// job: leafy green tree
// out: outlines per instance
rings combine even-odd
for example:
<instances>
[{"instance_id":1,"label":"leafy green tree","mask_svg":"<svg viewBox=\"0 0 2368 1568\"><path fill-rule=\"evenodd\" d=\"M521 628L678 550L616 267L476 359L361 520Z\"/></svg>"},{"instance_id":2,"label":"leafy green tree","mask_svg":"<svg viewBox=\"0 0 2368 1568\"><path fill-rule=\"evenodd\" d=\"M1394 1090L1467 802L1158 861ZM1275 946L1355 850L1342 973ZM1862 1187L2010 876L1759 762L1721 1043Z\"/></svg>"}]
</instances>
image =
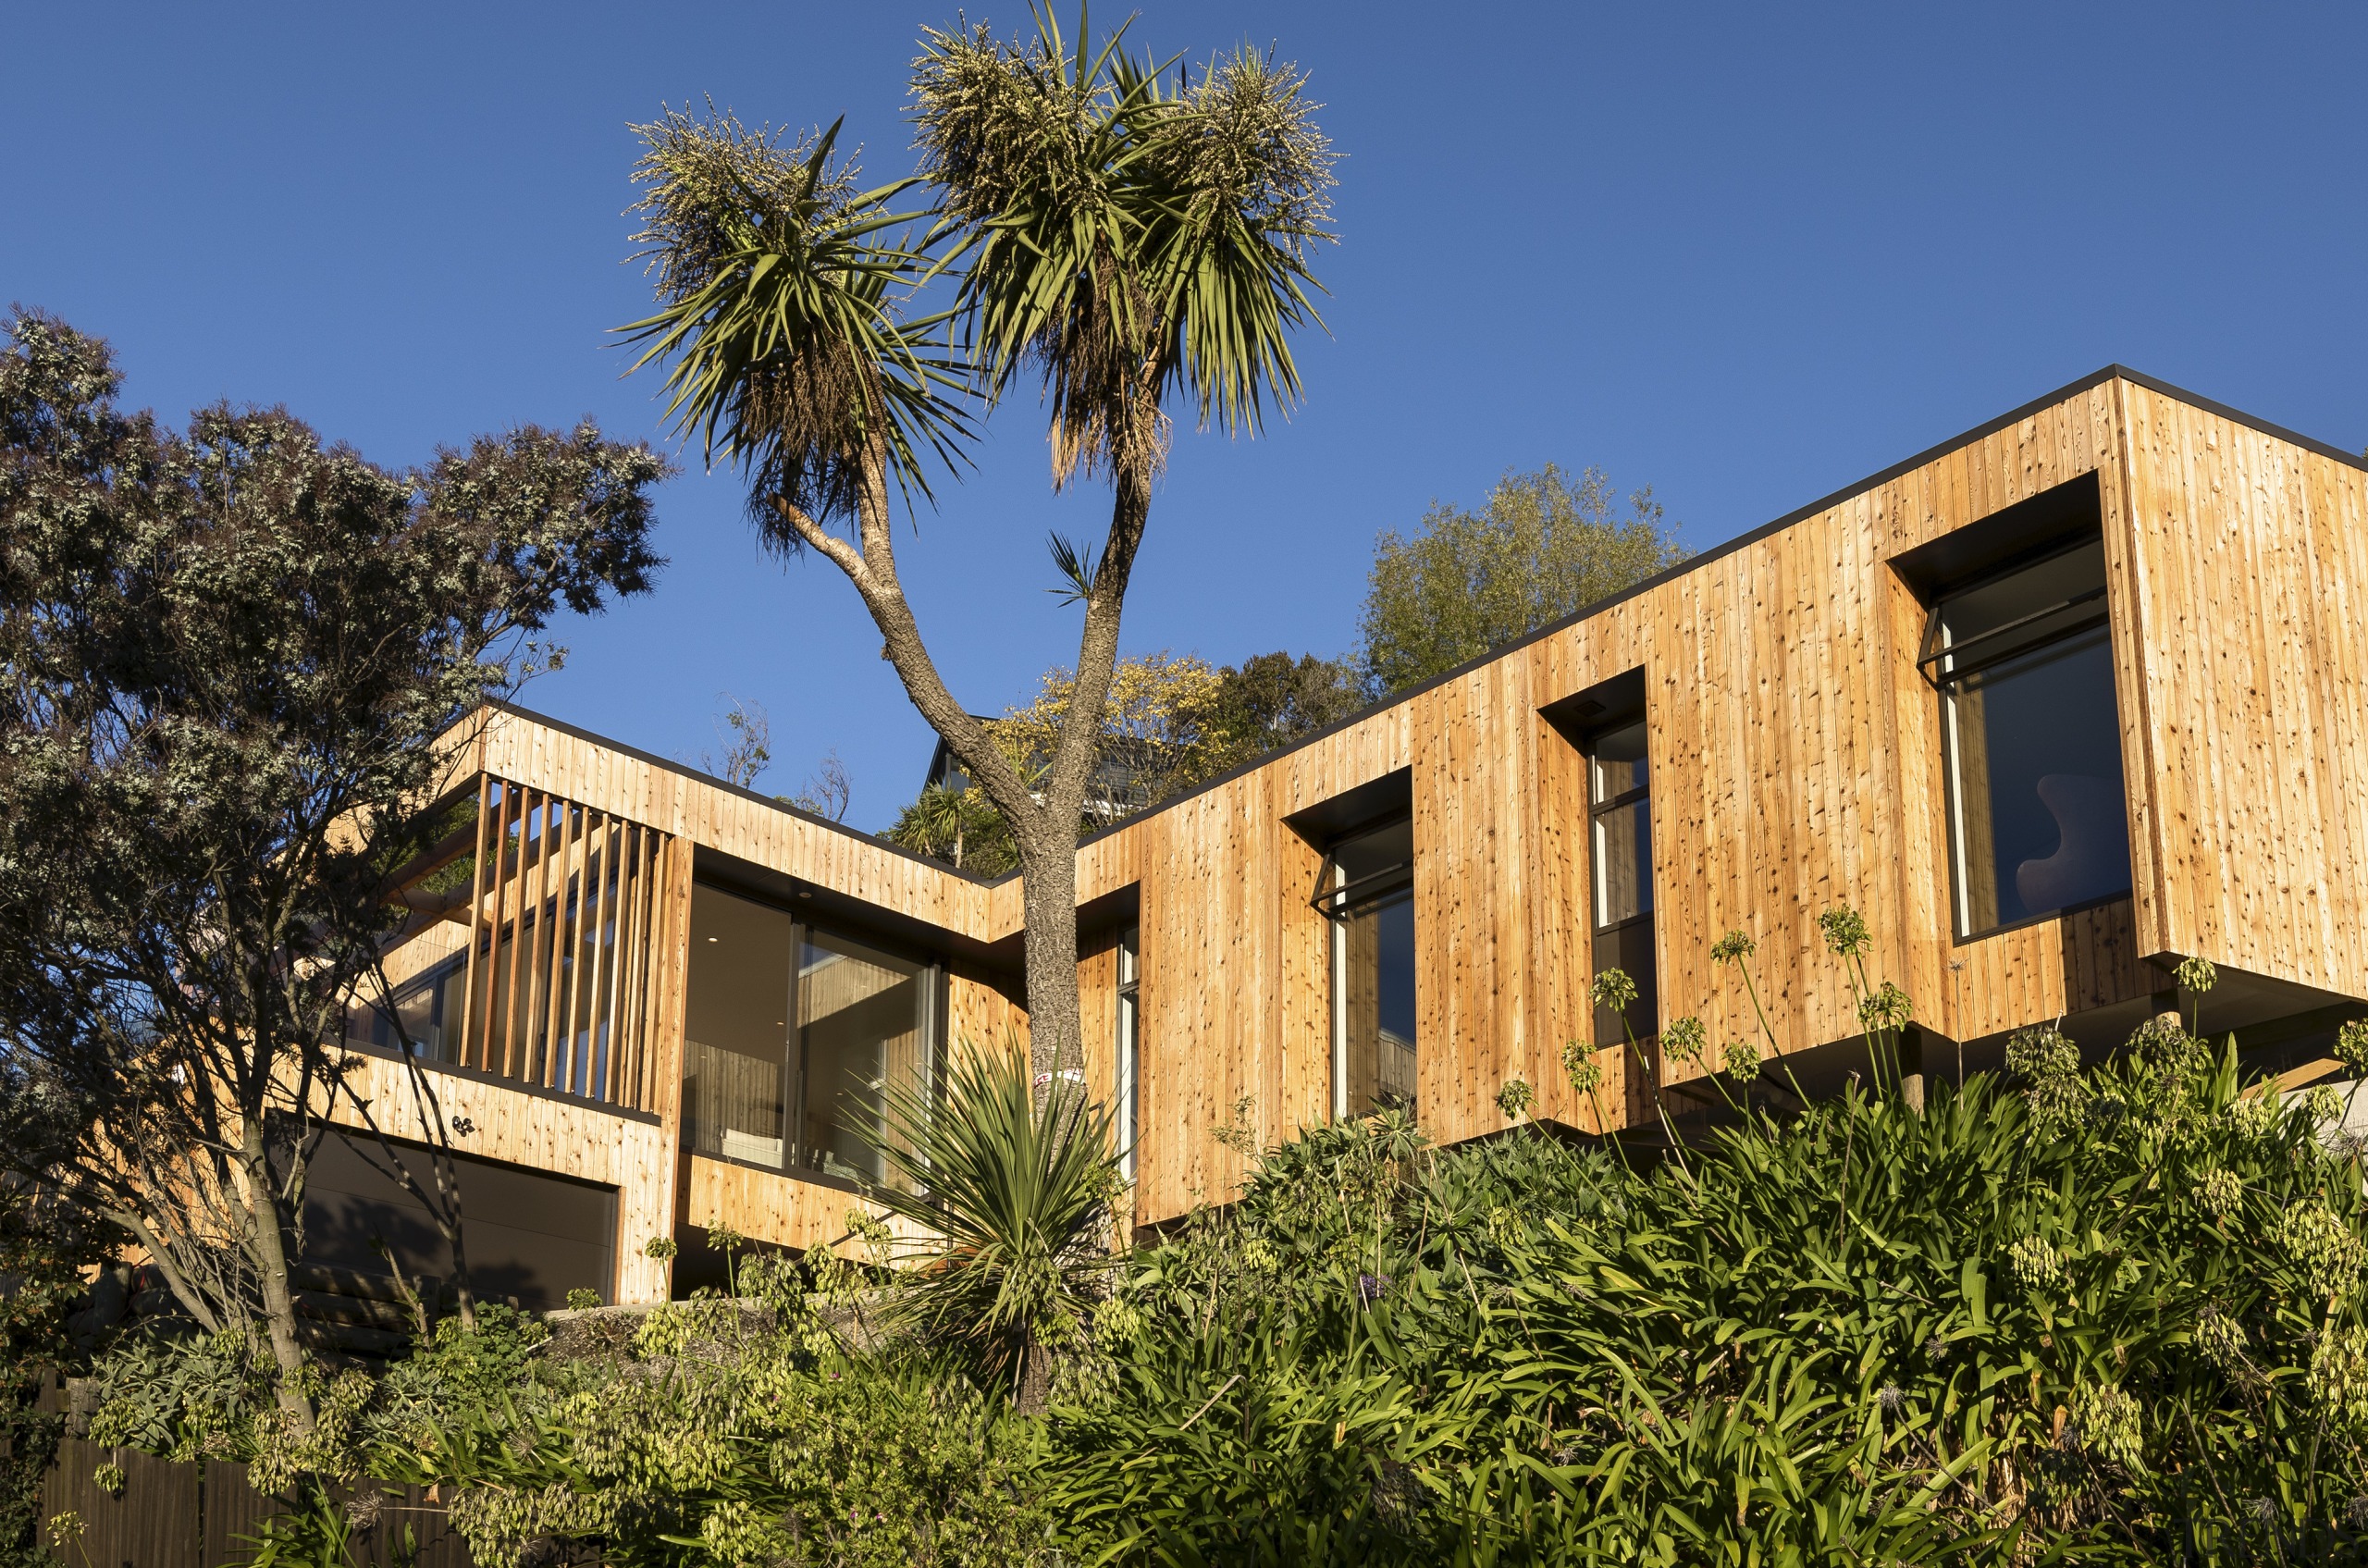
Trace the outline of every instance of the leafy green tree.
<instances>
[{"instance_id":1,"label":"leafy green tree","mask_svg":"<svg viewBox=\"0 0 2368 1568\"><path fill-rule=\"evenodd\" d=\"M1025 880L1030 1048L1040 1075L1081 1061L1074 919L1074 840L1095 763L1126 594L1170 439L1172 404L1232 432L1251 431L1301 393L1289 338L1313 315L1309 253L1326 234L1331 156L1296 71L1251 50L1178 71L1127 52L1120 38L1070 40L1041 11L1032 35L1000 43L985 29L927 32L911 80L920 164L915 178L865 190L836 149L836 127L791 145L729 117L672 113L642 129L643 240L657 286L659 313L626 329L668 373L672 412L708 451L744 469L761 537L785 552L816 551L845 574L867 608L906 692L1008 825ZM1049 410L1053 485L1106 478L1113 510L1099 547L1054 541L1067 595L1084 608L1071 713L1034 784L945 685L899 582L892 528L895 499L927 497L933 460L959 461L974 435L962 400L991 407L1028 378L1038 378ZM924 315L915 287L935 279L945 310ZM895 202L919 188L928 212L898 212Z\"/></svg>"},{"instance_id":2,"label":"leafy green tree","mask_svg":"<svg viewBox=\"0 0 2368 1568\"><path fill-rule=\"evenodd\" d=\"M1368 703L1353 661L1323 659L1303 653L1296 661L1280 650L1255 656L1220 671L1217 724L1228 738L1234 766L1344 722Z\"/></svg>"},{"instance_id":3,"label":"leafy green tree","mask_svg":"<svg viewBox=\"0 0 2368 1568\"><path fill-rule=\"evenodd\" d=\"M648 586L648 489L667 465L646 449L606 442L590 425L564 433L523 427L399 475L330 446L285 412L205 408L179 434L117 406L119 377L105 344L40 315L18 312L0 368L0 1165L129 1231L206 1330L258 1326L268 1338L290 1427L309 1431L312 1414L288 1277L310 1143L340 1081L347 1009L383 980L382 945L403 918L394 874L445 832L443 734L518 680L534 634L562 606L583 612Z\"/></svg>"},{"instance_id":4,"label":"leafy green tree","mask_svg":"<svg viewBox=\"0 0 2368 1568\"><path fill-rule=\"evenodd\" d=\"M1551 463L1533 474L1507 473L1477 512L1436 500L1412 537L1387 530L1378 537L1361 622L1361 663L1372 697L1378 698L1447 672L1675 565L1687 556L1648 488L1631 496L1623 514L1606 476L1590 467L1575 477Z\"/></svg>"},{"instance_id":5,"label":"leafy green tree","mask_svg":"<svg viewBox=\"0 0 2368 1568\"><path fill-rule=\"evenodd\" d=\"M968 786L931 784L900 812L898 819L882 836L902 847L946 860L956 868L988 877L998 877L1018 866L1018 857L1006 822L980 790Z\"/></svg>"},{"instance_id":6,"label":"leafy green tree","mask_svg":"<svg viewBox=\"0 0 2368 1568\"><path fill-rule=\"evenodd\" d=\"M1079 833L1091 834L1346 718L1363 705L1363 691L1350 662L1276 652L1247 659L1241 665L1213 668L1197 656L1163 652L1117 660L1104 702L1094 791L1080 812ZM976 787L930 785L882 835L900 846L991 877L1018 864L1008 824ZM1035 777L1067 724L1075 677L1066 667L1047 671L1032 701L986 726L1018 761L1024 777Z\"/></svg>"}]
</instances>

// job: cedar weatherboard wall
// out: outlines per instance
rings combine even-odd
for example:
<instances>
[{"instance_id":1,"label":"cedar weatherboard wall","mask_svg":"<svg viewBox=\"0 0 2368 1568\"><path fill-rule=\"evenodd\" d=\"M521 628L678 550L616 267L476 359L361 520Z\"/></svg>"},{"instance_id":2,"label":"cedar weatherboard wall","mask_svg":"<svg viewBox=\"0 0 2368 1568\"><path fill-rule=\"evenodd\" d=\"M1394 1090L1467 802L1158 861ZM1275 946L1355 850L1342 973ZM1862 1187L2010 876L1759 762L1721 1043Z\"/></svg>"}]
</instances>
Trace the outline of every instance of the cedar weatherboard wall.
<instances>
[{"instance_id":1,"label":"cedar weatherboard wall","mask_svg":"<svg viewBox=\"0 0 2368 1568\"><path fill-rule=\"evenodd\" d=\"M1590 1128L1560 1069L1563 1043L1591 1029L1585 791L1578 752L1538 710L1632 670L1645 675L1652 775L1659 1019L1699 1015L1715 1043L1758 1032L1741 985L1708 951L1731 928L1755 936L1762 998L1787 1051L1854 1035L1853 1001L1815 923L1832 904L1856 907L1874 934L1868 969L1906 988L1926 1028L1957 1042L2114 1005L2138 1010L2166 982L2156 960L2196 953L2247 974L2368 997L2368 945L2353 893L2368 858L2368 798L2345 785L2368 739L2362 652L2349 635L2368 591L2368 480L2357 463L2116 370L2056 394L1079 846L1079 899L1091 909L1130 899L1141 934L1142 1124L1137 1218L1162 1221L1232 1193L1243 1162L1213 1136L1245 1097L1262 1143L1330 1113L1329 928L1310 904L1323 858L1287 821L1357 787L1404 771L1413 805L1422 1118L1444 1141L1498 1130L1498 1087L1525 1077L1541 1117ZM2100 501L2132 841L2133 896L1964 942L1953 937L1937 697L1915 667L1926 611L1893 563L1922 545L2090 474ZM633 820L941 937L953 961L948 1028L957 1044L994 1041L1025 1025L1011 980L1022 905L1016 879L989 885L628 749L506 710L487 729L482 765L501 775ZM844 1193L687 1161L675 1216L796 1245L837 1233ZM1100 935L1080 945L1090 1083L1114 1082L1115 966ZM1604 1052L1606 1109L1645 1103L1619 1051ZM679 954L669 1001L679 1036Z\"/></svg>"},{"instance_id":2,"label":"cedar weatherboard wall","mask_svg":"<svg viewBox=\"0 0 2368 1568\"><path fill-rule=\"evenodd\" d=\"M1322 1113L1328 1049L1320 922L1294 922L1314 885L1313 861L1278 854L1268 823L1403 766L1413 772L1422 1115L1436 1137L1452 1140L1498 1130L1496 1089L1517 1074L1538 1090L1537 1114L1585 1127L1559 1067L1561 1043L1587 1030L1584 816L1576 755L1536 710L1634 668L1645 670L1654 776L1657 953L1662 1018L1701 1016L1714 1042L1757 1032L1742 988L1708 950L1730 928L1754 934L1763 996L1788 1051L1852 1035L1853 1001L1817 934L1817 914L1835 903L1858 908L1874 934L1870 973L1900 982L1939 1035L1964 1041L2113 1003L2140 1003L2164 981L2143 958L2200 952L2226 966L2353 997L2368 995L2356 912L2306 888L2355 885L2368 823L2336 772L2368 735L2358 654L2338 636L2367 582L2359 468L2121 375L2108 375L2012 417L1083 847L1079 898L1141 876L1147 1116L1139 1217L1164 1218L1225 1191L1239 1165L1210 1135L1239 1093L1259 1093L1258 1134L1270 1142ZM2136 897L1964 942L1953 937L1936 698L1915 668L1924 611L1889 564L1916 547L2091 472L2098 479L2132 823ZM1604 1104L1622 1103L1617 1073L1608 1072Z\"/></svg>"},{"instance_id":3,"label":"cedar weatherboard wall","mask_svg":"<svg viewBox=\"0 0 2368 1568\"><path fill-rule=\"evenodd\" d=\"M2154 806L2141 847L2152 874L2140 883L2139 921L2149 947L2359 997L2368 962L2361 880L2368 865L2368 795L2360 787L2368 728L2360 627L2368 610L2368 476L2358 468L2142 385L2123 382L2140 623L2147 629L2135 667L2143 750L2135 759Z\"/></svg>"}]
</instances>

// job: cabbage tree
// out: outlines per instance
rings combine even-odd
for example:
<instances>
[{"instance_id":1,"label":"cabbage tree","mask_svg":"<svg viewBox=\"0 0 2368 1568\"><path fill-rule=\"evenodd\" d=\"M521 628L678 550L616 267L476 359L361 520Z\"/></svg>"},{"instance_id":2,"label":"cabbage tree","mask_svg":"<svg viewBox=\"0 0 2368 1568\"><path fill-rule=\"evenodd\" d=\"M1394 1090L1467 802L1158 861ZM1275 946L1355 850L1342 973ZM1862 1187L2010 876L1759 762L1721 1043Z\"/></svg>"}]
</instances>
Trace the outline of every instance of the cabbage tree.
<instances>
[{"instance_id":1,"label":"cabbage tree","mask_svg":"<svg viewBox=\"0 0 2368 1568\"><path fill-rule=\"evenodd\" d=\"M1247 50L1194 68L1133 56L1116 34L1095 46L1039 12L1031 33L1000 42L984 27L925 34L911 77L918 168L911 177L867 188L831 128L794 141L718 113L671 112L642 128L643 242L659 309L623 330L665 370L671 416L707 453L747 475L750 514L766 543L789 554L816 551L844 574L865 603L908 695L1011 828L1023 874L1031 1064L1039 1081L1080 1061L1075 929L1075 840L1120 635L1121 611L1179 406L1202 426L1251 433L1302 393L1289 338L1314 316L1309 252L1326 233L1331 156L1297 69ZM892 531L894 509L933 500L932 483L968 460L981 414L1032 379L1049 413L1052 486L1106 483L1111 520L1100 544L1054 540L1065 596L1083 606L1075 696L1057 742L1033 784L946 686L901 586Z\"/></svg>"}]
</instances>

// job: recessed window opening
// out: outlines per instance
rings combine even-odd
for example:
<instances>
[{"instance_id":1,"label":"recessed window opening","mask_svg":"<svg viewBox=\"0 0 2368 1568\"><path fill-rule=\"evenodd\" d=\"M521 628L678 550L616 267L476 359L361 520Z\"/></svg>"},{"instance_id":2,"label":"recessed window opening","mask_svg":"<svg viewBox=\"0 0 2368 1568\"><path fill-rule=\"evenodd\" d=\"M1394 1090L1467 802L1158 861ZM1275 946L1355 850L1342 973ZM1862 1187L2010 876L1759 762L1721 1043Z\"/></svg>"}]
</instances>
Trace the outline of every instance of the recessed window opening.
<instances>
[{"instance_id":1,"label":"recessed window opening","mask_svg":"<svg viewBox=\"0 0 2368 1568\"><path fill-rule=\"evenodd\" d=\"M1140 933L1137 928L1128 928L1122 935L1118 950L1116 1110L1121 1174L1129 1183L1136 1179L1138 1144L1141 1135L1140 959Z\"/></svg>"},{"instance_id":2,"label":"recessed window opening","mask_svg":"<svg viewBox=\"0 0 2368 1568\"><path fill-rule=\"evenodd\" d=\"M684 1140L695 1152L748 1164L850 1182L895 1180L876 1145L886 1132L886 1095L894 1085L925 1097L934 1093L943 1071L938 969L815 925L771 906L699 883L693 890L684 1072Z\"/></svg>"},{"instance_id":3,"label":"recessed window opening","mask_svg":"<svg viewBox=\"0 0 2368 1568\"><path fill-rule=\"evenodd\" d=\"M1315 905L1331 918L1334 1011L1334 1114L1338 1117L1362 1116L1381 1109L1416 1107L1417 1025L1412 816L1401 816L1347 833L1331 846Z\"/></svg>"},{"instance_id":4,"label":"recessed window opening","mask_svg":"<svg viewBox=\"0 0 2368 1568\"><path fill-rule=\"evenodd\" d=\"M2128 892L2131 885L2127 807L2107 615L2103 540L2091 536L1938 595L1930 611L1920 665L1941 694L1956 932L1966 937Z\"/></svg>"},{"instance_id":5,"label":"recessed window opening","mask_svg":"<svg viewBox=\"0 0 2368 1568\"><path fill-rule=\"evenodd\" d=\"M1657 1031L1658 1007L1654 951L1650 784L1646 722L1642 713L1597 731L1585 743L1589 804L1589 842L1594 973L1618 968L1634 982L1637 993L1625 1016L1608 1008L1597 1009L1596 1036L1597 1046L1623 1043L1631 1028L1640 1038Z\"/></svg>"},{"instance_id":6,"label":"recessed window opening","mask_svg":"<svg viewBox=\"0 0 2368 1568\"><path fill-rule=\"evenodd\" d=\"M396 987L391 999L392 1018L384 1006L356 1006L349 1019L348 1037L387 1050L408 1049L426 1061L456 1062L466 979L464 956L454 956Z\"/></svg>"}]
</instances>

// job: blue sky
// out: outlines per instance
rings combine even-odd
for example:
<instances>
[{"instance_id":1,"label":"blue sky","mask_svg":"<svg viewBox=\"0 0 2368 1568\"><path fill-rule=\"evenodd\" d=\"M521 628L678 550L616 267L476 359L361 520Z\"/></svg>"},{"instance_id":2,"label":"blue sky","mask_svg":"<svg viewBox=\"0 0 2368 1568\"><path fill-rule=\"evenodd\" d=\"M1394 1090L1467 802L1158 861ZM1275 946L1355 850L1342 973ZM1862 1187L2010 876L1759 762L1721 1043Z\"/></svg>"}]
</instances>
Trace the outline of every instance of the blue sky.
<instances>
[{"instance_id":1,"label":"blue sky","mask_svg":"<svg viewBox=\"0 0 2368 1568\"><path fill-rule=\"evenodd\" d=\"M1309 69L1342 161L1338 246L1321 258L1331 332L1301 344L1309 403L1255 444L1183 433L1153 513L1128 616L1128 648L1196 650L1212 659L1350 647L1375 533L1414 524L1433 497L1472 502L1508 467L1600 464L1622 488L1651 484L1696 549L1712 545L2114 360L2350 449L2368 444L2368 122L2360 90L2368 8L2353 6L1416 6L1148 3L1134 35L1163 53L1268 43ZM654 389L603 337L648 302L627 252L631 121L709 94L751 121L845 120L875 176L905 171L904 78L919 27L954 19L938 5L171 6L11 5L0 117L0 292L112 339L129 375L127 397L175 418L214 399L282 404L382 463L407 464L481 430L594 414L612 435L660 438ZM711 750L723 694L764 704L774 726L772 789L790 791L833 747L855 780L854 824L879 828L914 791L931 747L850 589L825 563L764 558L742 519L738 481L692 465L662 493L659 592L607 616L561 627L572 663L527 691L530 705L670 757ZM974 473L901 540L905 574L942 666L974 710L1000 710L1074 651L1075 614L1051 599L1043 535L1099 528L1102 494L1050 498L1040 411L1022 397L993 419ZM970 6L1008 31L1020 6Z\"/></svg>"}]
</instances>

